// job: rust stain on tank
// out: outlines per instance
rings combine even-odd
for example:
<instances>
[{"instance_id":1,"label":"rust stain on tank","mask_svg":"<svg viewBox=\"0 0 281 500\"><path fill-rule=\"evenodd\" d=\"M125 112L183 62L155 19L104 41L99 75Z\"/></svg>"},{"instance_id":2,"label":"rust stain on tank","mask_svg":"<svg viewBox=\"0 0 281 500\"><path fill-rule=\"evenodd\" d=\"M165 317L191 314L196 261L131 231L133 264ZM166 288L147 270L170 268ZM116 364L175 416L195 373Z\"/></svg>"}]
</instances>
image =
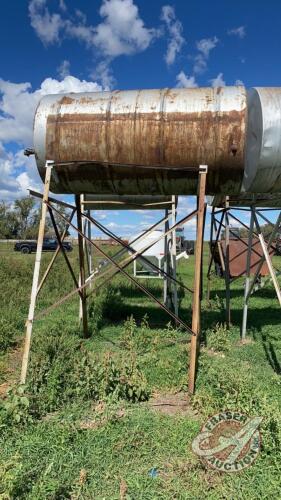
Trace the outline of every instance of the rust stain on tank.
<instances>
[{"instance_id":1,"label":"rust stain on tank","mask_svg":"<svg viewBox=\"0 0 281 500\"><path fill-rule=\"evenodd\" d=\"M150 100L145 111L140 111L142 104L138 108L138 102L123 101L120 93L116 92L96 98L84 96L77 97L63 96L57 103L57 109L47 116L45 152L47 158L52 158L57 164L61 192L85 192L87 188L89 193L144 194L182 194L186 192L196 193L197 185L197 173L184 173L184 167L196 167L202 164L208 164L207 193L239 192L244 167L244 152L246 117L246 105L242 110L218 111L211 106L214 101L212 94L203 89L200 98L203 102L203 107L199 112L175 111L165 111L170 104L178 101L181 93L174 90L163 90L160 100ZM88 109L84 112L76 112L83 103ZM95 113L90 112L90 105L94 102ZM219 88L214 91L219 94L223 90ZM75 108L66 108L75 103Z\"/></svg>"},{"instance_id":2,"label":"rust stain on tank","mask_svg":"<svg viewBox=\"0 0 281 500\"><path fill-rule=\"evenodd\" d=\"M57 161L62 161L67 157L71 161L96 160L131 164L159 164L179 166L189 166L205 161L209 157L209 167L216 168L223 164L243 168L244 142L244 112L232 111L218 114L210 111L198 113L174 113L164 114L160 112L138 113L125 113L111 114L109 121L104 114L73 114L49 115L47 122L46 150L48 156L53 158ZM163 152L163 159L159 153L161 148ZM236 153L232 154L234 146ZM104 154L106 148L109 154Z\"/></svg>"},{"instance_id":3,"label":"rust stain on tank","mask_svg":"<svg viewBox=\"0 0 281 500\"><path fill-rule=\"evenodd\" d=\"M74 101L75 103L75 99L68 96L63 96L58 102L59 105L68 105L73 104Z\"/></svg>"}]
</instances>

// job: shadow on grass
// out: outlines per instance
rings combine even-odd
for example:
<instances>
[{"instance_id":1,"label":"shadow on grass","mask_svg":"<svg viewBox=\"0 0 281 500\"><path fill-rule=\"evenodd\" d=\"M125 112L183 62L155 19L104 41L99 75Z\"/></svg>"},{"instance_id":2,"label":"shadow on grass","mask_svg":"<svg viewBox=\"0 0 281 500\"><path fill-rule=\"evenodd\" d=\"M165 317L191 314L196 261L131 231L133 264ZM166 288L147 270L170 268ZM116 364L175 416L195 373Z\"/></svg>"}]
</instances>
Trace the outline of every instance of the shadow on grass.
<instances>
[{"instance_id":1,"label":"shadow on grass","mask_svg":"<svg viewBox=\"0 0 281 500\"><path fill-rule=\"evenodd\" d=\"M265 333L261 329L257 329L253 331L253 338L256 340L261 340L262 344L265 354L267 360L274 371L277 375L281 375L281 364L278 358L277 352L276 351L276 347L273 342L281 341L279 337L274 335L270 332Z\"/></svg>"}]
</instances>

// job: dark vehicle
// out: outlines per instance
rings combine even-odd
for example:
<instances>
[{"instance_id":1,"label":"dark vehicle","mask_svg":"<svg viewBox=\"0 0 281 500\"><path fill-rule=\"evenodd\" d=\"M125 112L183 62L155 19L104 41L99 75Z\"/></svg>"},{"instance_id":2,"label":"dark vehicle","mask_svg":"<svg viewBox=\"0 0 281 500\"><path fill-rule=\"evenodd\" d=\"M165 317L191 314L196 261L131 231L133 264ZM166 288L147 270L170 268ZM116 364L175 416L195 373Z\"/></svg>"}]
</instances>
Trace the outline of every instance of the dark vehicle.
<instances>
[{"instance_id":1,"label":"dark vehicle","mask_svg":"<svg viewBox=\"0 0 281 500\"><path fill-rule=\"evenodd\" d=\"M29 254L33 252L36 252L37 246L37 241L27 240L25 241L20 241L15 244L14 249L16 251L18 251L24 254ZM43 251L55 251L58 245L58 243L57 239L51 238L44 238L43 243ZM62 242L64 249L68 252L72 251L73 247L72 247L71 243L67 242Z\"/></svg>"},{"instance_id":2,"label":"dark vehicle","mask_svg":"<svg viewBox=\"0 0 281 500\"><path fill-rule=\"evenodd\" d=\"M183 248L187 253L189 255L194 255L195 242L192 240L184 240Z\"/></svg>"}]
</instances>

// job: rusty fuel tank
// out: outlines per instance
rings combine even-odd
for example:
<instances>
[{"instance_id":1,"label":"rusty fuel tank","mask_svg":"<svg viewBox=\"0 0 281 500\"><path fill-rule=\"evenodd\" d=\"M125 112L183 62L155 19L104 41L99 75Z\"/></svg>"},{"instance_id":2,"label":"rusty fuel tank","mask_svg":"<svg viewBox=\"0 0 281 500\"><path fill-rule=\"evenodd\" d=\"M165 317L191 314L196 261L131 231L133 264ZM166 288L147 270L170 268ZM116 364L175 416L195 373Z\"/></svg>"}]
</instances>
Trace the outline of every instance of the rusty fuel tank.
<instances>
[{"instance_id":1,"label":"rusty fuel tank","mask_svg":"<svg viewBox=\"0 0 281 500\"><path fill-rule=\"evenodd\" d=\"M43 180L45 160L53 160L55 164L52 177L51 188L55 193L135 195L161 195L196 194L198 175L187 168L199 168L200 164L208 164L207 189L208 194L235 194L240 192L244 169L244 159L247 113L247 100L245 87L233 87L120 91L44 96L40 102L36 112L34 124L34 145L39 172Z\"/></svg>"}]
</instances>

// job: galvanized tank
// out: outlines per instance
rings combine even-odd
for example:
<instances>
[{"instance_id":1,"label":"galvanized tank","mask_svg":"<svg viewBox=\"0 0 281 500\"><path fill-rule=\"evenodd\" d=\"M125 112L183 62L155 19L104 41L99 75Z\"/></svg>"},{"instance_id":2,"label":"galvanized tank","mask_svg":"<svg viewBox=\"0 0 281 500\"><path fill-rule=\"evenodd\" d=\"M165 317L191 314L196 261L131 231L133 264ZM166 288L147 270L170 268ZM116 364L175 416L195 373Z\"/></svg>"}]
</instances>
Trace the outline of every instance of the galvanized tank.
<instances>
[{"instance_id":1,"label":"galvanized tank","mask_svg":"<svg viewBox=\"0 0 281 500\"><path fill-rule=\"evenodd\" d=\"M247 114L246 92L244 87L235 87L178 89L123 91L45 96L40 102L36 112L34 124L34 145L38 168L43 180L45 160L54 160L56 164L52 177L51 190L58 193L80 193L131 195L160 195L195 194L197 190L197 174L185 169L192 167L198 168L200 164L208 164L207 192L211 194L220 193L240 193L244 167L245 137Z\"/></svg>"},{"instance_id":2,"label":"galvanized tank","mask_svg":"<svg viewBox=\"0 0 281 500\"><path fill-rule=\"evenodd\" d=\"M229 196L229 205L233 207L249 207L251 206L272 208L281 209L281 198L280 193L260 193L256 194L250 193L240 193L242 194ZM221 195L214 196L208 196L207 201L208 205L218 208L225 206L225 196Z\"/></svg>"},{"instance_id":3,"label":"galvanized tank","mask_svg":"<svg viewBox=\"0 0 281 500\"><path fill-rule=\"evenodd\" d=\"M155 196L129 195L125 196L115 195L101 195L85 194L83 198L83 206L84 210L110 210L115 209L122 210L139 209L160 210L167 209L171 207L172 200L172 196Z\"/></svg>"},{"instance_id":4,"label":"galvanized tank","mask_svg":"<svg viewBox=\"0 0 281 500\"><path fill-rule=\"evenodd\" d=\"M274 193L281 192L281 88L257 88L259 87L248 90L248 108L249 112L247 136L246 141L245 168L242 190L243 192L260 193Z\"/></svg>"}]
</instances>

